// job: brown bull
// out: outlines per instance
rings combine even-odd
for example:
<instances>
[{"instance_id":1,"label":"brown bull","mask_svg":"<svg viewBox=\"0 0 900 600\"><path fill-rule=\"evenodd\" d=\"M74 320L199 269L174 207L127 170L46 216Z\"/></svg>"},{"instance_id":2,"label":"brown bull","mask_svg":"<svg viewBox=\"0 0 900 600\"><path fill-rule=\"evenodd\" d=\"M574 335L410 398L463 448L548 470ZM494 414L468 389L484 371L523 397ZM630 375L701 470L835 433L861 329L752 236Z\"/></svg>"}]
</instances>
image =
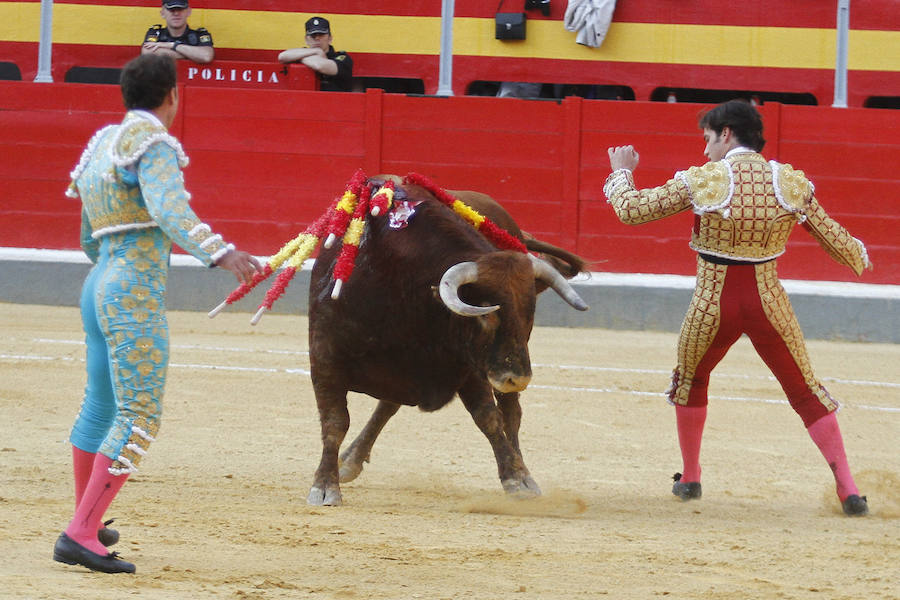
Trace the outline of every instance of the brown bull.
<instances>
[{"instance_id":1,"label":"brown bull","mask_svg":"<svg viewBox=\"0 0 900 600\"><path fill-rule=\"evenodd\" d=\"M541 494L522 459L518 438L521 410L517 396L530 383L531 369L527 345L532 330L537 293L550 287L577 310L588 308L559 271L546 262L520 252L499 250L425 189L405 184L395 196L417 204L405 227L391 227L389 217L369 218L353 274L336 300L331 298L332 274L337 257L337 247L320 253L311 275L309 319L311 375L322 427L323 452L307 501L313 505L341 505L340 481L350 481L359 474L380 431L401 405L417 406L424 411L438 410L458 395L493 448L501 482L507 492L528 495ZM487 196L473 192L453 192L460 199L560 266L569 277L582 270L585 263L577 256L524 235L506 211ZM347 391L363 392L380 400L368 424L338 460L339 449L349 427Z\"/></svg>"}]
</instances>

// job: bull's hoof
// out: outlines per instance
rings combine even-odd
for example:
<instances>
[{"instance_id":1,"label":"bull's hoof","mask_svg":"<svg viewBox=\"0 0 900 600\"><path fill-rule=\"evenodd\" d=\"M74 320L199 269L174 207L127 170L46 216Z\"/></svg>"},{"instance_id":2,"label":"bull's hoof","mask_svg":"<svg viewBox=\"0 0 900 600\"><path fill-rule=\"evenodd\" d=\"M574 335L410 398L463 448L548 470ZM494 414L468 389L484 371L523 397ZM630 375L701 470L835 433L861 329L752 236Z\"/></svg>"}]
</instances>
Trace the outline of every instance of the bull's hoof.
<instances>
[{"instance_id":1,"label":"bull's hoof","mask_svg":"<svg viewBox=\"0 0 900 600\"><path fill-rule=\"evenodd\" d=\"M323 489L314 485L310 491L307 500L308 505L321 506L342 506L342 498L340 490L337 486L329 486Z\"/></svg>"},{"instance_id":2,"label":"bull's hoof","mask_svg":"<svg viewBox=\"0 0 900 600\"><path fill-rule=\"evenodd\" d=\"M340 483L346 483L352 481L358 477L363 470L363 460L359 458L350 451L341 455L339 466L339 479Z\"/></svg>"},{"instance_id":3,"label":"bull's hoof","mask_svg":"<svg viewBox=\"0 0 900 600\"><path fill-rule=\"evenodd\" d=\"M501 482L506 493L515 498L520 499L527 499L537 497L542 493L538 485L529 474L520 480L509 479Z\"/></svg>"},{"instance_id":4,"label":"bull's hoof","mask_svg":"<svg viewBox=\"0 0 900 600\"><path fill-rule=\"evenodd\" d=\"M340 483L347 483L356 479L361 473L363 469L362 463L346 462L340 466L339 473L339 479Z\"/></svg>"}]
</instances>

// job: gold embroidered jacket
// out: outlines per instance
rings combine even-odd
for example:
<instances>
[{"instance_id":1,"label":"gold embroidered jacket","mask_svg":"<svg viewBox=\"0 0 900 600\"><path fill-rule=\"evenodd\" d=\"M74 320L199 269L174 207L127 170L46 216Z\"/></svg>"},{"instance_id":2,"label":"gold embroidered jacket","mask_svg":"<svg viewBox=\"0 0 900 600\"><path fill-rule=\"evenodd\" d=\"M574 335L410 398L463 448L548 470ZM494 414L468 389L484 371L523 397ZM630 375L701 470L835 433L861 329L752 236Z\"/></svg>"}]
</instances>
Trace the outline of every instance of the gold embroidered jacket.
<instances>
[{"instance_id":1,"label":"gold embroidered jacket","mask_svg":"<svg viewBox=\"0 0 900 600\"><path fill-rule=\"evenodd\" d=\"M800 170L796 170L790 165L766 160L758 153L745 149L730 152L724 159L678 172L662 186L640 190L635 188L632 174L627 168L614 171L604 184L604 193L621 221L627 224L641 224L692 209L696 217L689 246L700 253L730 259L760 263L783 255L790 232L796 223L801 223L833 259L851 268L858 276L869 264L865 246L825 212L815 198L813 185Z\"/></svg>"}]
</instances>

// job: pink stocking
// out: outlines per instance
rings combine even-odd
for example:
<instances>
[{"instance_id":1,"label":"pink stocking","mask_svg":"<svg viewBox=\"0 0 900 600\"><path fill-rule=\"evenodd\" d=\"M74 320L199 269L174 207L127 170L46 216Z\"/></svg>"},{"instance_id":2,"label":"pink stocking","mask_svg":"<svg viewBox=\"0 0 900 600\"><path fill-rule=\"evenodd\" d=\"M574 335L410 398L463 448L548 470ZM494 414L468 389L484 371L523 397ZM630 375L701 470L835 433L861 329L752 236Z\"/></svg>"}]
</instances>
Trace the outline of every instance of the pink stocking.
<instances>
[{"instance_id":1,"label":"pink stocking","mask_svg":"<svg viewBox=\"0 0 900 600\"><path fill-rule=\"evenodd\" d=\"M842 502L850 495L858 495L859 493L852 476L846 456L840 429L834 411L811 424L808 428L808 433L828 463L834 475L837 493Z\"/></svg>"},{"instance_id":2,"label":"pink stocking","mask_svg":"<svg viewBox=\"0 0 900 600\"><path fill-rule=\"evenodd\" d=\"M96 453L89 453L78 448L73 445L72 452L75 493L75 505L76 511L89 481L96 455Z\"/></svg>"},{"instance_id":3,"label":"pink stocking","mask_svg":"<svg viewBox=\"0 0 900 600\"><path fill-rule=\"evenodd\" d=\"M109 473L108 469L113 461L104 455L97 453L91 475L75 513L65 532L70 538L93 552L105 556L109 551L97 540L97 532L102 521L103 515L127 479L127 474L115 476Z\"/></svg>"},{"instance_id":4,"label":"pink stocking","mask_svg":"<svg viewBox=\"0 0 900 600\"><path fill-rule=\"evenodd\" d=\"M676 418L679 441L683 462L683 473L680 481L685 483L700 482L701 470L699 459L703 431L707 414L707 406L689 407L676 405Z\"/></svg>"}]
</instances>

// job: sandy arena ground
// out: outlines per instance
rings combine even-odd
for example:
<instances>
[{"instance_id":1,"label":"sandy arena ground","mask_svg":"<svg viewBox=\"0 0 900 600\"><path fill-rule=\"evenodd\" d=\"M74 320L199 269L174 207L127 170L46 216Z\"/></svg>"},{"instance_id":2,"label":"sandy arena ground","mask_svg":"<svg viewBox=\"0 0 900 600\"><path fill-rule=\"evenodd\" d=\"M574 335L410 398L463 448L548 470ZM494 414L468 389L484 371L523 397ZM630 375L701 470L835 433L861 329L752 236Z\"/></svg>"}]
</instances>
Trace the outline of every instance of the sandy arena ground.
<instances>
[{"instance_id":1,"label":"sandy arena ground","mask_svg":"<svg viewBox=\"0 0 900 600\"><path fill-rule=\"evenodd\" d=\"M704 451L704 498L684 504L670 494L671 474L681 468L672 410L662 399L674 358L675 334L577 329L536 328L531 345L535 376L523 399L522 444L526 462L545 494L537 500L517 501L504 497L490 448L459 401L432 415L405 407L387 427L360 479L343 486L343 507L310 507L304 502L320 453L318 416L308 375L307 319L269 314L254 329L247 313L223 314L211 322L201 313L171 312L172 354L161 435L108 512L123 537L116 549L137 565L137 575L104 575L51 561L52 546L74 509L67 433L82 397L84 348L77 309L0 303L0 408L0 598L47 599L143 598L164 599L222 598L463 599L703 598L708 600L900 598L900 345L818 342L808 344L817 373L844 405L840 417L850 462L873 513L865 519L843 517L828 468L747 340L740 340L714 374ZM359 431L375 404L369 397L353 396L349 440Z\"/></svg>"}]
</instances>

